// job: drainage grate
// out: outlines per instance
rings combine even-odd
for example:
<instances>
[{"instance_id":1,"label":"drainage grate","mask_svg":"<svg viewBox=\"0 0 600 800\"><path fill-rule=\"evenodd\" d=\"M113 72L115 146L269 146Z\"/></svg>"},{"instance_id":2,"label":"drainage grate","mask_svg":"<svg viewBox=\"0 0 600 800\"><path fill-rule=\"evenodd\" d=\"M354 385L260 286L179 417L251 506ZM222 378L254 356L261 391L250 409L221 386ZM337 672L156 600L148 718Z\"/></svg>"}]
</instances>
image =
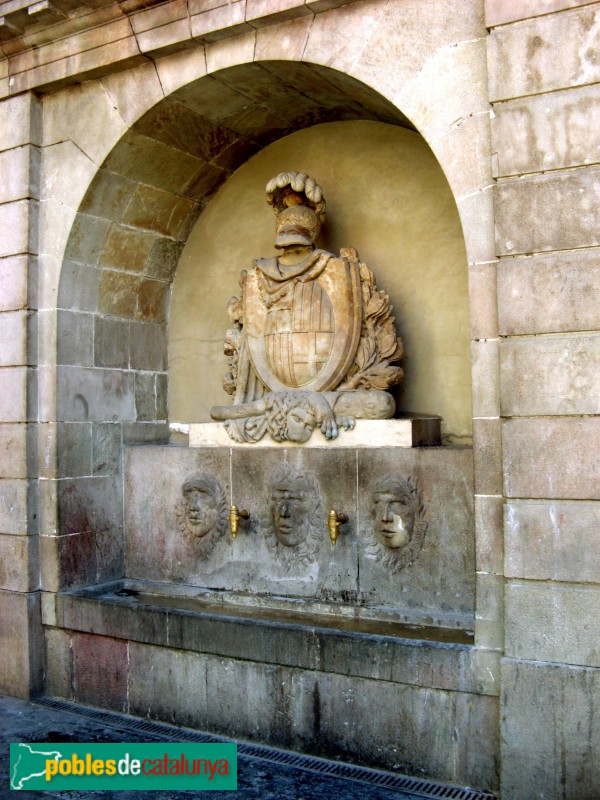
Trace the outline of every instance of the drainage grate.
<instances>
[{"instance_id":1,"label":"drainage grate","mask_svg":"<svg viewBox=\"0 0 600 800\"><path fill-rule=\"evenodd\" d=\"M366 783L388 789L409 792L417 797L450 800L497 800L496 795L490 792L463 787L450 786L426 780L301 754L245 742L238 742L238 756L258 759L323 774ZM140 734L148 734L161 741L210 743L232 741L227 738L190 729L133 717L127 715L79 705L48 697L37 697L33 704L64 712L75 714L105 725Z\"/></svg>"}]
</instances>

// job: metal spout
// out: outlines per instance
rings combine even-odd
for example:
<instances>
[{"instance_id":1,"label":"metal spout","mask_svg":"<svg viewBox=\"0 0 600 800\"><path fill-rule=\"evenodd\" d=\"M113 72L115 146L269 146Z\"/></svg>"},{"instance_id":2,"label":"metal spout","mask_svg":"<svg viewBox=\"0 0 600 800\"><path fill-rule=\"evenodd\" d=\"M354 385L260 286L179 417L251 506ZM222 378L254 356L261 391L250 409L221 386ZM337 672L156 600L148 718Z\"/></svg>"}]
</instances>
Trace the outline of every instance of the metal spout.
<instances>
[{"instance_id":1,"label":"metal spout","mask_svg":"<svg viewBox=\"0 0 600 800\"><path fill-rule=\"evenodd\" d=\"M242 519L248 520L250 515L248 511L244 509L238 512L238 508L235 505L231 505L228 517L231 534L233 539L235 539L237 535L239 527L239 520Z\"/></svg>"},{"instance_id":2,"label":"metal spout","mask_svg":"<svg viewBox=\"0 0 600 800\"><path fill-rule=\"evenodd\" d=\"M336 544L338 538L340 525L348 522L348 518L346 514L338 514L335 510L331 510L328 516L327 527L332 545Z\"/></svg>"}]
</instances>

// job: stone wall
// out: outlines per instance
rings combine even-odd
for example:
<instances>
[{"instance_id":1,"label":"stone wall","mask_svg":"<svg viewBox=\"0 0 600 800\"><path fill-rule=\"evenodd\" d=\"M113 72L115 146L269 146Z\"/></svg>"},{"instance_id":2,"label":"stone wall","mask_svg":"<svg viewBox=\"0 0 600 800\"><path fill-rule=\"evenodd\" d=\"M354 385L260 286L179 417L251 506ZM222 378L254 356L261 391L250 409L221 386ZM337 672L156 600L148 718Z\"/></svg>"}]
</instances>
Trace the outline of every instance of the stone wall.
<instances>
[{"instance_id":1,"label":"stone wall","mask_svg":"<svg viewBox=\"0 0 600 800\"><path fill-rule=\"evenodd\" d=\"M476 543L475 644L489 671L488 697L500 693L499 655L504 652L501 701L503 797L596 798L600 790L598 708L598 477L599 220L598 137L600 4L574 0L363 0L340 5L337 0L141 2L104 0L79 5L57 0L53 15L30 14L26 3L0 3L0 113L4 123L0 132L0 555L0 689L24 696L41 687L43 661L55 665L70 652L71 634L59 629L55 590L121 574L122 444L164 436L164 349L153 343L151 365L136 350L146 333L165 342L170 274L156 274L185 240L190 225L220 184L253 153L285 134L319 122L365 119L413 127L425 138L447 176L462 223L468 266L471 325ZM283 97L292 91L301 105L291 117ZM49 632L47 657L43 652L39 608ZM57 672L47 671L48 686L63 694ZM140 213L149 197L156 212L152 219ZM185 142L173 136L187 118ZM116 639L116 653L128 652L126 640ZM76 644L83 665L87 641Z\"/></svg>"},{"instance_id":2,"label":"stone wall","mask_svg":"<svg viewBox=\"0 0 600 800\"><path fill-rule=\"evenodd\" d=\"M600 72L596 56L600 34L599 4L554 1L502 3L489 0L486 6L491 101L494 160L499 323L500 399L503 422L505 622L505 653L502 682L503 792L509 798L554 797L597 798L600 780L598 760L591 755L600 746L600 731L597 725L599 666L597 647L600 568L597 557L600 507L599 409L600 277L599 233L600 183L598 176Z\"/></svg>"}]
</instances>

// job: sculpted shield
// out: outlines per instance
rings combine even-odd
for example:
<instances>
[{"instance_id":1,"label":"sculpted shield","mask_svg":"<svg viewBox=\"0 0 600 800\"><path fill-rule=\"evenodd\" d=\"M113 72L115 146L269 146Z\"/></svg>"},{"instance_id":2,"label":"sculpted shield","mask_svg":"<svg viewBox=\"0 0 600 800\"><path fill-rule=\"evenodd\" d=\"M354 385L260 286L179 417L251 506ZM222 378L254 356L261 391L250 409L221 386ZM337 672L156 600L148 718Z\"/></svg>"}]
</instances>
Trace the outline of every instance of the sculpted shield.
<instances>
[{"instance_id":1,"label":"sculpted shield","mask_svg":"<svg viewBox=\"0 0 600 800\"><path fill-rule=\"evenodd\" d=\"M319 276L311 280L293 279L283 284L274 298L265 298L260 288L257 270L247 273L244 288L244 310L245 328L250 356L257 374L269 390L302 389L321 392L331 390L338 385L353 361L360 339L362 315L360 275L358 265L343 258L331 257Z\"/></svg>"}]
</instances>

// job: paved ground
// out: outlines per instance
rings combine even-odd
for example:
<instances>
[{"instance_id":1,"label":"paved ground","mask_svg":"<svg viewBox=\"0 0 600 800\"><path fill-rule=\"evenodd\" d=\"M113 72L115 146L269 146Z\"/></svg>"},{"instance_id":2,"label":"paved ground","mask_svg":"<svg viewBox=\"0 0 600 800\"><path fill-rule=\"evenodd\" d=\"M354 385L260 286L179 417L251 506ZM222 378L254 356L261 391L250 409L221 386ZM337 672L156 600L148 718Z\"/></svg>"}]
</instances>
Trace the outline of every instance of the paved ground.
<instances>
[{"instance_id":1,"label":"paved ground","mask_svg":"<svg viewBox=\"0 0 600 800\"><path fill-rule=\"evenodd\" d=\"M142 733L134 727L135 720L125 717L99 722L65 710L54 709L0 696L0 800L89 800L100 797L106 800L175 800L200 797L204 800L331 800L415 800L423 794L416 795L375 785L370 781L327 776L308 768L274 763L269 758L238 754L238 790L234 792L210 791L202 792L154 791L150 792L110 791L56 791L42 792L26 791L14 792L9 790L9 742L149 742L168 739Z\"/></svg>"}]
</instances>

